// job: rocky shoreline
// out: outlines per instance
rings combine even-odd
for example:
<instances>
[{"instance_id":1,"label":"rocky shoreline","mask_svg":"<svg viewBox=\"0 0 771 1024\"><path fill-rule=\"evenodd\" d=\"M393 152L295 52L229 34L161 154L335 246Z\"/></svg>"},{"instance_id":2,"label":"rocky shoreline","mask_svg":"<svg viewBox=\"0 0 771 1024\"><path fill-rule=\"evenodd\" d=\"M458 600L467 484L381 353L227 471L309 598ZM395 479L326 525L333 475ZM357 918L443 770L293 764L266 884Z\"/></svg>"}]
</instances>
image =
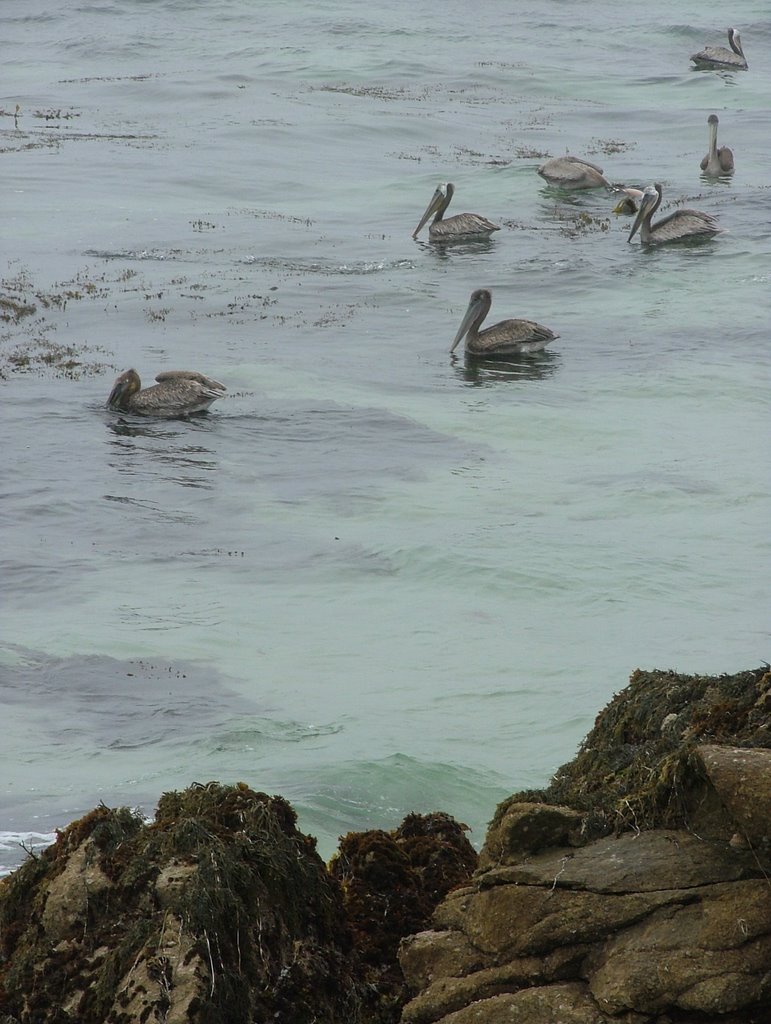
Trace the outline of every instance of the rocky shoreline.
<instances>
[{"instance_id":1,"label":"rocky shoreline","mask_svg":"<svg viewBox=\"0 0 771 1024\"><path fill-rule=\"evenodd\" d=\"M546 789L515 794L496 809L479 859L458 824L448 814L409 815L397 830L348 834L329 866L316 854L315 841L297 830L294 811L282 797L214 783L164 795L150 825L129 811L101 806L60 833L55 844L0 882L0 1024L183 1024L236 1024L256 1021L361 1024L520 1024L771 1024L771 672L764 668L716 677L638 671L601 713L574 760L562 767Z\"/></svg>"}]
</instances>

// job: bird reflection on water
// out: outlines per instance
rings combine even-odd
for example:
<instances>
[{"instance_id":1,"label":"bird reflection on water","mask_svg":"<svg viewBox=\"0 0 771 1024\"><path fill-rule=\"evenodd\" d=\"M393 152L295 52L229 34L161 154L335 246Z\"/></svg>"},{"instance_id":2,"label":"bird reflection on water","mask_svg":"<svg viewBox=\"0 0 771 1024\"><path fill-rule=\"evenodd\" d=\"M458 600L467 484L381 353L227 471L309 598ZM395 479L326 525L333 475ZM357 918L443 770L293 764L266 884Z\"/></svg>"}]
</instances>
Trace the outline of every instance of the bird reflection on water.
<instances>
[{"instance_id":1,"label":"bird reflection on water","mask_svg":"<svg viewBox=\"0 0 771 1024\"><path fill-rule=\"evenodd\" d=\"M463 383L473 387L487 387L494 386L502 382L512 382L541 381L552 377L559 367L561 359L560 353L546 350L526 356L512 356L509 360L495 359L487 360L476 357L453 360L455 376Z\"/></svg>"},{"instance_id":2,"label":"bird reflection on water","mask_svg":"<svg viewBox=\"0 0 771 1024\"><path fill-rule=\"evenodd\" d=\"M479 236L475 238L468 237L463 240L448 241L438 240L433 240L429 243L416 239L416 244L441 261L457 260L465 255L479 256L484 254L493 252L496 246L496 241L488 236Z\"/></svg>"},{"instance_id":3,"label":"bird reflection on water","mask_svg":"<svg viewBox=\"0 0 771 1024\"><path fill-rule=\"evenodd\" d=\"M170 421L155 421L129 422L121 418L106 424L111 435L107 440L116 457L110 460L111 466L123 475L156 481L160 477L166 482L192 488L214 490L217 480L210 475L220 469L217 453L205 445L191 443L191 428L205 432L212 423L204 418L197 421L182 421L176 429L170 425Z\"/></svg>"}]
</instances>

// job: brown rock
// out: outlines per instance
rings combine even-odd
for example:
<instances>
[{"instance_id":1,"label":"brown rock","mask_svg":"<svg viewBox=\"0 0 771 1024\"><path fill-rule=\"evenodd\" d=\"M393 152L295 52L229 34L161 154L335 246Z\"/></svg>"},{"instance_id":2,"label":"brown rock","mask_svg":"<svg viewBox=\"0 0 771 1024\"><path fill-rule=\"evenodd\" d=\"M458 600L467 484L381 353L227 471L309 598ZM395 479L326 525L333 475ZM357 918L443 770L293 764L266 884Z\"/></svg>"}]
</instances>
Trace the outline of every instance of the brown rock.
<instances>
[{"instance_id":1,"label":"brown rock","mask_svg":"<svg viewBox=\"0 0 771 1024\"><path fill-rule=\"evenodd\" d=\"M492 1019L518 1020L519 1013L536 1013L537 993L581 993L578 1004L564 1013L566 1019L605 1019L602 1014L647 1021L666 1012L721 1014L748 1011L768 998L771 987L771 908L767 879L750 850L734 851L727 842L706 842L688 833L666 830L601 840L577 850L548 851L517 865L479 873L476 891L465 890L450 894L434 913L435 932L422 932L419 943L404 942L400 956L405 974L420 990L402 1011L404 1024L447 1024L478 1019L473 1014L490 1012ZM578 988L555 983L581 982Z\"/></svg>"},{"instance_id":2,"label":"brown rock","mask_svg":"<svg viewBox=\"0 0 771 1024\"><path fill-rule=\"evenodd\" d=\"M465 936L456 931L437 932L431 931L421 931L404 939L399 950L399 959L406 983L413 990L425 988L437 977L461 977L480 969L484 964L484 955L473 946Z\"/></svg>"},{"instance_id":3,"label":"brown rock","mask_svg":"<svg viewBox=\"0 0 771 1024\"><path fill-rule=\"evenodd\" d=\"M284 799L254 792L246 786L225 787L212 783L162 796L152 825L125 809L99 808L62 832L56 843L0 884L0 1012L23 1024L137 1024L156 1019L178 1024L246 1024L251 1020L336 1022L362 1005L361 965L353 953L340 893L310 839L296 829L294 812Z\"/></svg>"},{"instance_id":4,"label":"brown rock","mask_svg":"<svg viewBox=\"0 0 771 1024\"><path fill-rule=\"evenodd\" d=\"M750 851L744 855L723 842L706 842L690 832L676 830L654 830L638 834L627 833L615 838L600 840L580 849L551 851L529 858L519 865L488 871L477 876L477 883L482 888L512 882L548 887L587 890L598 893L637 893L686 888L758 875L757 861Z\"/></svg>"},{"instance_id":5,"label":"brown rock","mask_svg":"<svg viewBox=\"0 0 771 1024\"><path fill-rule=\"evenodd\" d=\"M98 859L99 851L91 840L87 840L74 851L63 869L49 884L41 919L42 925L50 941L71 937L87 929L89 917L89 904L113 885L103 870Z\"/></svg>"},{"instance_id":6,"label":"brown rock","mask_svg":"<svg viewBox=\"0 0 771 1024\"><path fill-rule=\"evenodd\" d=\"M525 990L511 994L504 994L481 1000L443 1018L442 1024L619 1024L599 1011L584 984L570 983ZM634 1024L628 1017L625 1024Z\"/></svg>"},{"instance_id":7,"label":"brown rock","mask_svg":"<svg viewBox=\"0 0 771 1024\"><path fill-rule=\"evenodd\" d=\"M546 957L516 957L501 966L484 968L464 977L439 977L404 1008L402 1020L405 1024L429 1024L471 1003L486 1000L497 994L548 985L555 980L577 976L582 961L587 951L586 947L573 946L553 952ZM409 951L403 950L400 956L403 965L409 961Z\"/></svg>"},{"instance_id":8,"label":"brown rock","mask_svg":"<svg viewBox=\"0 0 771 1024\"><path fill-rule=\"evenodd\" d=\"M539 803L517 803L509 804L505 811L489 829L480 857L479 866L481 870L520 861L523 856L549 848L580 844L583 815L569 808Z\"/></svg>"},{"instance_id":9,"label":"brown rock","mask_svg":"<svg viewBox=\"0 0 771 1024\"><path fill-rule=\"evenodd\" d=\"M762 748L746 748L711 745L701 745L696 752L708 778L729 813L750 843L767 846L771 841L771 750Z\"/></svg>"},{"instance_id":10,"label":"brown rock","mask_svg":"<svg viewBox=\"0 0 771 1024\"><path fill-rule=\"evenodd\" d=\"M538 886L510 885L482 891L460 903L448 900L436 911L435 920L439 927L452 927L462 931L475 947L494 958L542 954L560 946L600 941L619 929L637 922L658 907L697 898L679 890L620 895L609 898L602 894L558 888L553 890Z\"/></svg>"}]
</instances>

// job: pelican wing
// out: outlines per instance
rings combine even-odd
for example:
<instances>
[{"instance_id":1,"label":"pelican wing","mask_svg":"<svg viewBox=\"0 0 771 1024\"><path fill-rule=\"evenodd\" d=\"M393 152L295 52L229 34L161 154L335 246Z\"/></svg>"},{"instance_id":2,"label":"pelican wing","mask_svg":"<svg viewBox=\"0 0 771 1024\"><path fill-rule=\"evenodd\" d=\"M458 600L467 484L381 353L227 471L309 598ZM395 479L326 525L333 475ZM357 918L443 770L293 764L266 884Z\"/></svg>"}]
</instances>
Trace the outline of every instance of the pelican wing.
<instances>
[{"instance_id":1,"label":"pelican wing","mask_svg":"<svg viewBox=\"0 0 771 1024\"><path fill-rule=\"evenodd\" d=\"M747 69L747 62L744 57L725 47L707 46L702 50L690 56L690 60L698 65L739 69Z\"/></svg>"},{"instance_id":2,"label":"pelican wing","mask_svg":"<svg viewBox=\"0 0 771 1024\"><path fill-rule=\"evenodd\" d=\"M480 215L472 213L463 213L444 220L438 220L429 227L429 236L434 239L443 239L469 237L489 234L500 229L499 225Z\"/></svg>"},{"instance_id":3,"label":"pelican wing","mask_svg":"<svg viewBox=\"0 0 771 1024\"><path fill-rule=\"evenodd\" d=\"M726 173L733 171L735 166L733 152L729 147L721 147L718 151L718 157L720 164L721 170Z\"/></svg>"},{"instance_id":4,"label":"pelican wing","mask_svg":"<svg viewBox=\"0 0 771 1024\"><path fill-rule=\"evenodd\" d=\"M155 380L159 383L184 380L195 382L213 390L224 392L228 389L223 384L207 376L196 371L178 370L167 370L156 375Z\"/></svg>"},{"instance_id":5,"label":"pelican wing","mask_svg":"<svg viewBox=\"0 0 771 1024\"><path fill-rule=\"evenodd\" d=\"M660 242L705 239L713 237L721 231L717 221L710 215L697 210L683 209L675 212L663 218L652 226L650 242Z\"/></svg>"},{"instance_id":6,"label":"pelican wing","mask_svg":"<svg viewBox=\"0 0 771 1024\"><path fill-rule=\"evenodd\" d=\"M574 188L609 187L609 183L605 178L601 167L583 159L570 156L566 156L548 160L538 168L539 175L552 184L559 185L566 188Z\"/></svg>"},{"instance_id":7,"label":"pelican wing","mask_svg":"<svg viewBox=\"0 0 771 1024\"><path fill-rule=\"evenodd\" d=\"M536 322L523 319L509 319L491 326L469 341L467 349L471 354L493 357L538 351L559 336L547 327Z\"/></svg>"}]
</instances>

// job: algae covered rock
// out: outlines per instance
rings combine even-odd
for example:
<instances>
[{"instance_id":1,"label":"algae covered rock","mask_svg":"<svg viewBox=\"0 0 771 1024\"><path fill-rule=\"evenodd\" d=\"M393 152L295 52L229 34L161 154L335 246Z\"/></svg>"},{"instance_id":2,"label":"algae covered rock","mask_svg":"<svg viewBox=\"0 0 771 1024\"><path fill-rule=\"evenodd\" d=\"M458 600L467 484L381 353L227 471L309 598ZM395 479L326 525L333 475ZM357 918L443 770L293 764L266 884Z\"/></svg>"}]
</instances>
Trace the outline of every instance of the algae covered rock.
<instances>
[{"instance_id":1,"label":"algae covered rock","mask_svg":"<svg viewBox=\"0 0 771 1024\"><path fill-rule=\"evenodd\" d=\"M396 957L400 941L425 927L436 907L448 892L468 882L477 863L477 855L465 835L465 827L443 812L428 815L410 814L397 829L390 832L374 830L363 833L350 833L341 839L338 852L330 864L330 873L341 885L346 916L353 933L356 948L369 977L378 990L377 1001L382 1013L388 1006L396 1010L406 996L403 976Z\"/></svg>"},{"instance_id":2,"label":"algae covered rock","mask_svg":"<svg viewBox=\"0 0 771 1024\"><path fill-rule=\"evenodd\" d=\"M357 1005L359 985L338 887L315 850L315 841L296 830L294 812L285 800L252 791L247 786L224 787L214 783L163 796L152 825L124 809L100 808L62 832L53 846L24 865L0 887L0 925L3 943L0 970L0 1011L22 1023L114 1024L150 1020L233 1024L256 1021L339 1021Z\"/></svg>"},{"instance_id":3,"label":"algae covered rock","mask_svg":"<svg viewBox=\"0 0 771 1024\"><path fill-rule=\"evenodd\" d=\"M403 1009L402 1024L519 1024L771 1024L771 862L769 815L771 811L771 673L765 668L729 676L688 676L671 672L638 672L601 713L574 760L560 769L546 790L515 794L496 809L472 883L449 894L434 912L430 928L402 941L399 957L412 996Z\"/></svg>"},{"instance_id":4,"label":"algae covered rock","mask_svg":"<svg viewBox=\"0 0 771 1024\"><path fill-rule=\"evenodd\" d=\"M396 956L398 943L411 929L425 926L436 905L453 886L469 879L477 858L460 825L446 814L410 815L397 830L346 835L331 871L319 858L314 839L297 831L295 812L284 799L237 786L210 783L163 795L152 824L128 810L101 806L60 833L57 842L0 883L0 1024L235 1024L394 1024L407 994Z\"/></svg>"},{"instance_id":5,"label":"algae covered rock","mask_svg":"<svg viewBox=\"0 0 771 1024\"><path fill-rule=\"evenodd\" d=\"M513 804L536 803L566 806L583 814L582 842L625 829L637 831L655 827L674 828L685 826L716 839L730 836L732 824L720 800L715 799L698 749L703 745L727 744L744 748L771 748L771 672L766 665L759 669L721 676L690 675L671 671L634 671L626 688L617 694L601 712L574 759L559 769L546 790L518 792L498 806L492 824L494 830Z\"/></svg>"}]
</instances>

